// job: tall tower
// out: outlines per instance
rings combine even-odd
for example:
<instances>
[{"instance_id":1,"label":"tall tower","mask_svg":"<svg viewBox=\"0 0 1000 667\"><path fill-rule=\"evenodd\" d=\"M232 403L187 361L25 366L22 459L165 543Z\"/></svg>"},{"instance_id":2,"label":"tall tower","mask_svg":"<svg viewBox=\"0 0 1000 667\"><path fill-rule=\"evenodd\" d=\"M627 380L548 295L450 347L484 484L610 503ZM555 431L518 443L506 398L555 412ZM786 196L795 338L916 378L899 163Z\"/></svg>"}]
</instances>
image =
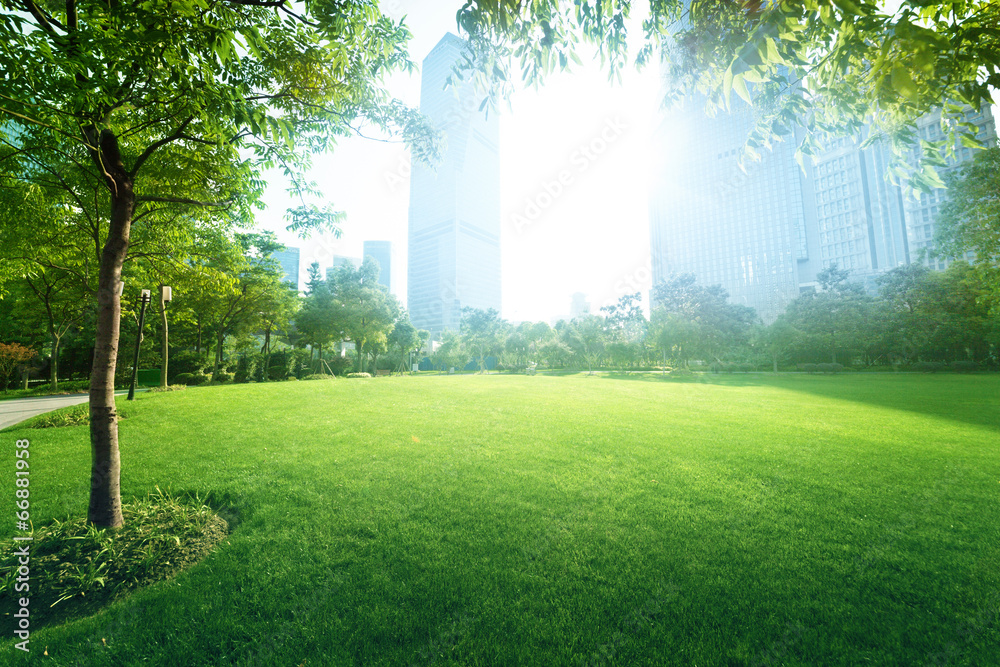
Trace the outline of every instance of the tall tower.
<instances>
[{"instance_id":1,"label":"tall tower","mask_svg":"<svg viewBox=\"0 0 1000 667\"><path fill-rule=\"evenodd\" d=\"M799 167L793 155L802 130L796 128L742 172L736 159L754 123L752 109L740 100L734 100L732 110L709 118L702 110L700 100L688 100L689 106L669 112L657 130L659 164L651 198L651 247L655 285L672 273L693 273L701 285L720 284L728 291L732 302L754 307L766 324L774 320L797 295L815 286L818 273L833 264L850 272L851 278L874 289L877 275L921 258L920 250L931 246L934 219L945 190L908 199L901 188L888 182L886 175L890 157L887 146L877 143L862 150L859 137L829 137L823 151ZM979 113L968 108L964 121L976 124L979 138L995 143L996 129L988 107ZM916 126L922 139L942 139L939 110L922 117ZM972 158L970 149L960 149L947 166L949 170ZM946 260L924 261L933 268L945 269Z\"/></svg>"},{"instance_id":2,"label":"tall tower","mask_svg":"<svg viewBox=\"0 0 1000 667\"><path fill-rule=\"evenodd\" d=\"M378 262L380 269L378 282L384 286L391 292L392 290L391 280L392 262L392 245L390 241L364 241L363 248L363 254L364 258L371 256Z\"/></svg>"},{"instance_id":3,"label":"tall tower","mask_svg":"<svg viewBox=\"0 0 1000 667\"><path fill-rule=\"evenodd\" d=\"M499 167L499 123L497 117L479 111L479 102L471 81L445 89L445 84L464 48L463 40L448 32L423 61L420 109L447 136L442 161L433 168L417 163L412 168L409 215L408 282L408 308L413 325L435 335L446 329L458 331L463 307L501 310Z\"/></svg>"}]
</instances>

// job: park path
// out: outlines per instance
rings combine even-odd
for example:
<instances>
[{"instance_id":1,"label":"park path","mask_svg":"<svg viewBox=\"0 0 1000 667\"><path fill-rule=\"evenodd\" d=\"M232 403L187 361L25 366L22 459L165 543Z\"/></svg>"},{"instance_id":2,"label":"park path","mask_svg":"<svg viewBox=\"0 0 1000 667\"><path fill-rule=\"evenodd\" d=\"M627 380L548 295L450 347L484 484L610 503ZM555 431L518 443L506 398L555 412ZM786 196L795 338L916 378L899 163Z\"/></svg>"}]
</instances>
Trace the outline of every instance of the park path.
<instances>
[{"instance_id":1,"label":"park path","mask_svg":"<svg viewBox=\"0 0 1000 667\"><path fill-rule=\"evenodd\" d=\"M0 401L0 430L16 424L35 416L60 408L89 402L89 395L85 393L74 394L32 397ZM124 395L127 391L118 391L115 395Z\"/></svg>"}]
</instances>

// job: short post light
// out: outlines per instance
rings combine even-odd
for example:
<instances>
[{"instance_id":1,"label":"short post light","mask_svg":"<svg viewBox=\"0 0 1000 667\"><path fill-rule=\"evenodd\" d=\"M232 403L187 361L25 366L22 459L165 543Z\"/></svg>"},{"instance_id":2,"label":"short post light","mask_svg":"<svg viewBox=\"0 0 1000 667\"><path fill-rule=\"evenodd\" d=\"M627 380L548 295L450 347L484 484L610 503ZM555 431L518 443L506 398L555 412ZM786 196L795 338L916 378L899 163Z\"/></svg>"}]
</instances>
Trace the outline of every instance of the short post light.
<instances>
[{"instance_id":1,"label":"short post light","mask_svg":"<svg viewBox=\"0 0 1000 667\"><path fill-rule=\"evenodd\" d=\"M141 290L140 300L141 304L134 358L132 378L127 398L130 401L134 400L140 351L140 346L143 336L143 330L145 311L147 306L151 300L151 290Z\"/></svg>"}]
</instances>

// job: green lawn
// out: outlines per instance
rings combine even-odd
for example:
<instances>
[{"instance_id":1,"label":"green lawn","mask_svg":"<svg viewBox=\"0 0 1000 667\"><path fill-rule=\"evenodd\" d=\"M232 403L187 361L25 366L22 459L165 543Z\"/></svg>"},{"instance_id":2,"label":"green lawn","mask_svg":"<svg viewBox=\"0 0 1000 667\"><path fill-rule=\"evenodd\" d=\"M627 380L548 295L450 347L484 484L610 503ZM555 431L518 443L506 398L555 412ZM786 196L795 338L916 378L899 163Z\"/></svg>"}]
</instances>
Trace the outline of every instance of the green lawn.
<instances>
[{"instance_id":1,"label":"green lawn","mask_svg":"<svg viewBox=\"0 0 1000 667\"><path fill-rule=\"evenodd\" d=\"M110 606L104 613L33 632L31 659L55 665L850 665L997 665L1000 656L1000 377L983 375L723 376L690 381L592 376L493 376L409 377L210 387L139 397L121 426L124 494L141 497L159 487L212 496L236 525L227 542L199 566ZM89 474L87 427L2 432L2 534L13 533L13 439L31 438L32 512L36 524L86 511ZM0 663L21 664L8 624L0 641Z\"/></svg>"}]
</instances>

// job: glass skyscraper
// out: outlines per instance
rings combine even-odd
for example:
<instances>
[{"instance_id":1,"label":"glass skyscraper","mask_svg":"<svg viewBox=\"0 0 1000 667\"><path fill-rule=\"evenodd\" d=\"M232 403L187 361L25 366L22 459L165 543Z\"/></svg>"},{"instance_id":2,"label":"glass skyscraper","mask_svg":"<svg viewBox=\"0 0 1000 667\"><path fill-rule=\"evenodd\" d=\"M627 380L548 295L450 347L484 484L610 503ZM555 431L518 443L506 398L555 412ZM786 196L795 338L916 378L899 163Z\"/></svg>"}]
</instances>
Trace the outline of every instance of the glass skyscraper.
<instances>
[{"instance_id":1,"label":"glass skyscraper","mask_svg":"<svg viewBox=\"0 0 1000 667\"><path fill-rule=\"evenodd\" d=\"M501 309L499 167L499 123L496 115L479 111L479 99L470 81L445 89L445 84L464 48L464 41L449 32L423 60L420 109L447 137L442 161L434 167L413 164L410 187L408 269L408 308L413 326L436 334L446 329L458 331L463 307Z\"/></svg>"},{"instance_id":2,"label":"glass skyscraper","mask_svg":"<svg viewBox=\"0 0 1000 667\"><path fill-rule=\"evenodd\" d=\"M748 163L745 172L738 167L738 155L753 125L753 109L735 98L732 111L708 117L697 98L668 113L656 133L658 164L651 197L651 243L654 285L673 273L693 273L701 285L721 284L730 294L730 301L754 307L765 322L772 322L800 292L815 287L817 274L832 263L851 272L852 279L872 284L874 277L897 266L916 261L933 236L933 220L946 191L939 190L914 200L886 179L889 149L877 143L861 151L856 136L827 140L823 153L806 162L804 171L793 156L800 137L794 130L761 154L761 161ZM966 119L978 125L980 138L995 142L996 130L988 107L982 113L968 112ZM922 138L941 139L939 113L923 117L917 125ZM969 149L960 149L951 168L973 157ZM935 268L944 268L944 262L927 262Z\"/></svg>"},{"instance_id":3,"label":"glass skyscraper","mask_svg":"<svg viewBox=\"0 0 1000 667\"><path fill-rule=\"evenodd\" d=\"M392 290L391 282L392 260L392 245L390 241L364 241L363 248L363 254L364 258L371 256L378 262L380 269L378 282L384 286L391 292Z\"/></svg>"},{"instance_id":4,"label":"glass skyscraper","mask_svg":"<svg viewBox=\"0 0 1000 667\"><path fill-rule=\"evenodd\" d=\"M284 275L284 280L291 283L298 289L299 285L300 255L300 249L293 247L286 247L284 250L273 253L273 259L279 262Z\"/></svg>"}]
</instances>

